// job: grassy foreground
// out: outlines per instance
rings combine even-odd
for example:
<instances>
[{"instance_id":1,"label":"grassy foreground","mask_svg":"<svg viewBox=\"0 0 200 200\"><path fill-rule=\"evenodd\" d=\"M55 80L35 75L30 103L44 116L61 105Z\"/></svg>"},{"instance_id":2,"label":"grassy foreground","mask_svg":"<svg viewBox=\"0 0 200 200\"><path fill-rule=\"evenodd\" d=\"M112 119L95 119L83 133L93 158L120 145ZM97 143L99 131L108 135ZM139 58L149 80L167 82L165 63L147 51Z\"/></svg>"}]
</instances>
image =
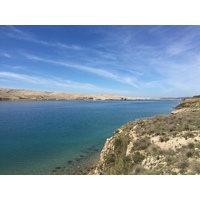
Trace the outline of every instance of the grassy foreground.
<instances>
[{"instance_id":1,"label":"grassy foreground","mask_svg":"<svg viewBox=\"0 0 200 200\"><path fill-rule=\"evenodd\" d=\"M161 115L149 118L137 120L129 123L116 130L113 136L107 140L105 145L101 153L99 162L93 173L96 174L141 174L145 175L150 174L200 174L200 97L194 97L183 100L181 104L176 107L177 110L171 114L167 115Z\"/></svg>"}]
</instances>

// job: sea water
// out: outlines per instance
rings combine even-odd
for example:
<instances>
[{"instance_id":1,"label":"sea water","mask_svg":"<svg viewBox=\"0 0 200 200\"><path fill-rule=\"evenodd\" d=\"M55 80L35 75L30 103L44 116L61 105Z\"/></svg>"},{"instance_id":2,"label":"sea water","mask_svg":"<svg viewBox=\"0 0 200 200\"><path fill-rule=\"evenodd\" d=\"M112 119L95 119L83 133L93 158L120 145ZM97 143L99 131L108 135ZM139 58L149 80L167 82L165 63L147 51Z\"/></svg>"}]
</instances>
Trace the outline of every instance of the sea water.
<instances>
[{"instance_id":1,"label":"sea water","mask_svg":"<svg viewBox=\"0 0 200 200\"><path fill-rule=\"evenodd\" d=\"M77 174L81 171L83 166L90 165L95 158L97 159L105 143L107 137L111 137L115 130L128 122L136 119L149 117L160 114L168 114L173 110L173 106L178 104L180 100L137 100L133 101L0 101L0 174L14 175L21 174Z\"/></svg>"}]
</instances>

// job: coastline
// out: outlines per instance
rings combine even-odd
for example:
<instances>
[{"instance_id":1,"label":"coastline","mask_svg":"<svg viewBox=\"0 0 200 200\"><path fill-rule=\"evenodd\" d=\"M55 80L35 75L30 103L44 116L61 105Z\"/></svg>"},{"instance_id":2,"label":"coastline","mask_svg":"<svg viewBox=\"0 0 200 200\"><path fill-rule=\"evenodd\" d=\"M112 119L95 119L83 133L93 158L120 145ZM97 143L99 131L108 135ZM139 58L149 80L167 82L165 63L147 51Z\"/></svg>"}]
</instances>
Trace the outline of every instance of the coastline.
<instances>
[{"instance_id":1,"label":"coastline","mask_svg":"<svg viewBox=\"0 0 200 200\"><path fill-rule=\"evenodd\" d=\"M96 160L94 160L93 164L89 166L88 166L86 170L81 172L81 175L101 175L101 173L97 173L97 170L99 162L102 162L99 160L101 160L100 158L104 152L104 149L106 145L107 145L107 141L108 141L113 137L117 131L121 129L121 127L120 128L116 130L113 134L113 136L111 136L111 138L107 138L106 142L105 140L104 148L103 147L100 154L97 158L96 156ZM167 115L176 114L182 111L181 109L181 111L177 109L176 110L176 106L172 108L175 109L168 114L164 114L167 116ZM149 118L141 118L143 119L138 119L141 120L148 120ZM151 118L153 118L158 116L159 115L154 115L156 116L150 117ZM137 118L136 120L132 121L134 122L138 120ZM177 105L177 106L181 104L181 102ZM126 126L126 124L122 126L122 127L125 126ZM161 99L159 100L163 100L165 99ZM132 122L128 122L128 124L130 123ZM170 100L172 99L167 99Z\"/></svg>"},{"instance_id":2,"label":"coastline","mask_svg":"<svg viewBox=\"0 0 200 200\"><path fill-rule=\"evenodd\" d=\"M69 173L69 168L71 167L72 169L72 165L71 160L67 160L65 161L66 165L64 164L59 164L54 166L53 164L52 168L52 172L54 173L51 173L51 169L50 167L49 173L53 174L91 174L91 171L93 171L94 167L97 165L100 153L100 148L99 151L98 156L96 153L91 160L90 164L82 162L83 160L84 160L81 156L81 160L80 160L79 156L76 158L72 160L73 162L74 170L75 171L71 170L71 173ZM132 104L132 102L121 102L119 103L127 104ZM85 160L87 158L84 154L86 153L82 153L79 155L83 154L85 157L84 156ZM8 103L8 107L9 106L13 103L11 102L12 103ZM154 101L156 105L158 101ZM114 128L110 133L114 132ZM23 105L23 101L22 103L19 103L19 104ZM112 104L114 102L108 102ZM84 102L87 104L88 104L88 102ZM98 104L101 102L97 102ZM76 160L78 161L74 161L74 160L78 159ZM84 164L80 164L81 162ZM13 104L15 104L14 101ZM80 103L78 102L77 102L78 104ZM105 102L106 104L108 103L106 102ZM117 102L118 105L119 102ZM70 165L69 167L68 164ZM18 102L16 103L18 104ZM38 103L40 103L39 101ZM121 124L123 124L122 122ZM72 158L68 158L70 159ZM140 105L140 102L139 103ZM65 172L67 173L64 173ZM68 162L69 161L69 163Z\"/></svg>"},{"instance_id":3,"label":"coastline","mask_svg":"<svg viewBox=\"0 0 200 200\"><path fill-rule=\"evenodd\" d=\"M90 173L97 175L141 175L179 175L188 174L192 175L196 174L200 174L200 105L200 98L192 98L183 99L181 103L173 109L177 109L169 114L163 115L158 115L153 117L141 119L129 122L118 129L114 132L113 136L107 139L101 152L99 161L95 169Z\"/></svg>"}]
</instances>

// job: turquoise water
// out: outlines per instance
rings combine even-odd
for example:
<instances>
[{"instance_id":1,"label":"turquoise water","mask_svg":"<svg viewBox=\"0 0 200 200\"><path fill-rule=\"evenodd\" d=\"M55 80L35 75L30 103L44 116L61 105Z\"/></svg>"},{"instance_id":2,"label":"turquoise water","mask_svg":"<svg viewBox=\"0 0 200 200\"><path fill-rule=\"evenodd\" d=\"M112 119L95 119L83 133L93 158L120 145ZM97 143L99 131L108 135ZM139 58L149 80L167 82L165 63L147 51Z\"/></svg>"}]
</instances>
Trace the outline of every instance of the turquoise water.
<instances>
[{"instance_id":1,"label":"turquoise water","mask_svg":"<svg viewBox=\"0 0 200 200\"><path fill-rule=\"evenodd\" d=\"M135 119L170 113L173 109L172 107L178 104L180 100L145 100L143 101L4 101L0 102L0 174L76 174L81 167L90 163L100 152L107 138L112 136L113 132L118 128L128 122Z\"/></svg>"}]
</instances>

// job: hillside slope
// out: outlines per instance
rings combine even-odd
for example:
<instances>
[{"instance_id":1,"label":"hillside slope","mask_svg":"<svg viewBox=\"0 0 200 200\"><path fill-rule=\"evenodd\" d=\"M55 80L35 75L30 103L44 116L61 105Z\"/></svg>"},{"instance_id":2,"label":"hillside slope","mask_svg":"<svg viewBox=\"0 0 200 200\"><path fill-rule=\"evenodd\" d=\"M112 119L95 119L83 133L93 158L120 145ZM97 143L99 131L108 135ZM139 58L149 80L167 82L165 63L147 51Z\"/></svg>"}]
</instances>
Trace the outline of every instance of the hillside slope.
<instances>
[{"instance_id":1,"label":"hillside slope","mask_svg":"<svg viewBox=\"0 0 200 200\"><path fill-rule=\"evenodd\" d=\"M200 96L195 96L191 98L186 98L182 100L181 104L178 105L174 108L177 109L183 109L180 111L187 110L200 110Z\"/></svg>"},{"instance_id":2,"label":"hillside slope","mask_svg":"<svg viewBox=\"0 0 200 200\"><path fill-rule=\"evenodd\" d=\"M29 90L23 90L4 88L0 88L0 100L128 100L145 99L143 98L134 97L126 96L120 96L109 94L76 94L72 93L52 92L45 92Z\"/></svg>"},{"instance_id":3,"label":"hillside slope","mask_svg":"<svg viewBox=\"0 0 200 200\"><path fill-rule=\"evenodd\" d=\"M189 98L183 100L181 104L176 107L178 111L168 115L162 115L144 119L137 120L129 123L123 126L114 132L114 135L106 141L104 148L102 150L98 164L93 172L95 174L200 174L200 113L199 106L200 98Z\"/></svg>"}]
</instances>

